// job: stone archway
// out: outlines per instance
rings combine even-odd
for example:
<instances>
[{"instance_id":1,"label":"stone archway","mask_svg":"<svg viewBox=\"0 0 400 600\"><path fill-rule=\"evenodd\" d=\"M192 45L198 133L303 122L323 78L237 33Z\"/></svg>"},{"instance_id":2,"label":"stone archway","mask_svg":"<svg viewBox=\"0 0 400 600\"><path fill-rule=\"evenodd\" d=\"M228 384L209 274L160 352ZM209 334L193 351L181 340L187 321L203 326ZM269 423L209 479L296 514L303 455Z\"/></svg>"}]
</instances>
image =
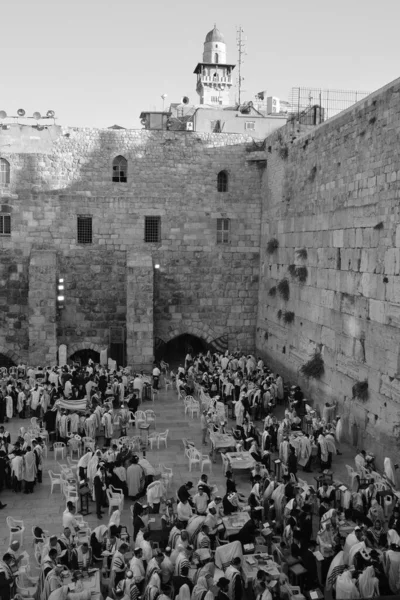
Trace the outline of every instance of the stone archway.
<instances>
[{"instance_id":1,"label":"stone archway","mask_svg":"<svg viewBox=\"0 0 400 600\"><path fill-rule=\"evenodd\" d=\"M221 334L218 333L206 324L200 321L196 322L187 322L182 320L173 327L170 328L166 334L162 336L163 343L167 343L171 340L183 334L189 334L204 340L207 344L211 344L215 339L219 338Z\"/></svg>"},{"instance_id":2,"label":"stone archway","mask_svg":"<svg viewBox=\"0 0 400 600\"><path fill-rule=\"evenodd\" d=\"M0 355L4 356L8 360L13 364L9 366L12 366L17 365L20 361L19 355L9 349L5 348L4 346L0 345Z\"/></svg>"},{"instance_id":3,"label":"stone archway","mask_svg":"<svg viewBox=\"0 0 400 600\"><path fill-rule=\"evenodd\" d=\"M87 342L78 342L80 343L76 343L69 345L67 343L67 351L68 357L70 357L75 353L78 351L83 350L92 350L100 354L105 348L105 347L98 344L91 343Z\"/></svg>"}]
</instances>

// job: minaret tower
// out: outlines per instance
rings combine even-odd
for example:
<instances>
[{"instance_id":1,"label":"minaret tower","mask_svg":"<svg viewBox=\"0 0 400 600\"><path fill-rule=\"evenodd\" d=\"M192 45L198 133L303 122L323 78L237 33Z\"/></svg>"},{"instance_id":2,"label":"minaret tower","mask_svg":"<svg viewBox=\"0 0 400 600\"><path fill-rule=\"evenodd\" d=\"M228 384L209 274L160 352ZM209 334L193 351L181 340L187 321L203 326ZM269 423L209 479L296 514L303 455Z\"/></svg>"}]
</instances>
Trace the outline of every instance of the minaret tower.
<instances>
[{"instance_id":1,"label":"minaret tower","mask_svg":"<svg viewBox=\"0 0 400 600\"><path fill-rule=\"evenodd\" d=\"M214 25L214 29L207 34L204 45L203 62L198 63L194 72L197 76L197 85L196 90L200 97L200 104L205 104L219 106L226 106L230 104L230 91L233 85L232 72L235 66L234 64L228 64L226 60L226 46L224 38L220 31Z\"/></svg>"}]
</instances>

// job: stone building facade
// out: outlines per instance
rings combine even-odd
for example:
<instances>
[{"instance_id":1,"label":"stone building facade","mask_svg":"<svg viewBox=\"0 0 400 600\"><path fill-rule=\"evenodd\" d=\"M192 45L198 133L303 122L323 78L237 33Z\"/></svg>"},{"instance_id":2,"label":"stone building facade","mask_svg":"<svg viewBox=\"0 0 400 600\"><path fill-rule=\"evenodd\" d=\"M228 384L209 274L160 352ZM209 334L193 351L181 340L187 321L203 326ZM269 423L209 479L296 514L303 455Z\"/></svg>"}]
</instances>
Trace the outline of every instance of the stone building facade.
<instances>
[{"instance_id":1,"label":"stone building facade","mask_svg":"<svg viewBox=\"0 0 400 600\"><path fill-rule=\"evenodd\" d=\"M59 344L66 344L68 357L80 349L91 348L99 352L112 346L113 335L124 348L116 358L139 367L152 365L155 340L158 347L184 332L192 334L219 348L238 345L249 351L253 347L257 307L261 210L260 196L262 171L246 150L252 140L241 135L202 134L117 130L62 129L54 125L42 131L28 126L13 124L7 129L0 129L2 181L0 203L0 303L0 353L31 364L55 363ZM65 308L57 310L57 279L64 279ZM6 222L11 224L10 234L5 230ZM91 234L90 244L83 236Z\"/></svg>"},{"instance_id":2,"label":"stone building facade","mask_svg":"<svg viewBox=\"0 0 400 600\"><path fill-rule=\"evenodd\" d=\"M343 417L346 437L355 445L374 451L379 457L399 455L400 446L400 136L400 80L396 80L336 117L304 134L296 124L290 124L267 139L268 165L264 176L260 260L260 283L256 347L279 371L297 381L307 390L307 399L321 407L326 402L336 402ZM320 379L302 377L300 369L316 353L323 358L324 372ZM285 290L279 283L286 278L289 285L289 298L286 302L278 290ZM274 245L267 242L278 240L279 248L269 254Z\"/></svg>"}]
</instances>

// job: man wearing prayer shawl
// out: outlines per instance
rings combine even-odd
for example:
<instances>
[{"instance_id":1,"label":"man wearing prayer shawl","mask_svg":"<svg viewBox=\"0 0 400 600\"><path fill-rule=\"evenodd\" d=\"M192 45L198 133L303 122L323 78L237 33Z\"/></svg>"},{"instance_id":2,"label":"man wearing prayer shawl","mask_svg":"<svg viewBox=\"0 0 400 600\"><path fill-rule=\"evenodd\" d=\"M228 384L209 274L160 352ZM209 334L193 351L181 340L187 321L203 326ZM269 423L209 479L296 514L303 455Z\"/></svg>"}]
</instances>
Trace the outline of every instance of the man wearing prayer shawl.
<instances>
[{"instance_id":1,"label":"man wearing prayer shawl","mask_svg":"<svg viewBox=\"0 0 400 600\"><path fill-rule=\"evenodd\" d=\"M225 576L230 580L228 591L228 595L231 600L242 600L244 592L242 579L241 572L241 560L238 556L232 560L231 565L227 568L225 572Z\"/></svg>"},{"instance_id":2,"label":"man wearing prayer shawl","mask_svg":"<svg viewBox=\"0 0 400 600\"><path fill-rule=\"evenodd\" d=\"M23 478L25 482L25 494L33 493L34 489L34 485L36 477L37 471L36 457L30 446L28 446L27 451L23 458Z\"/></svg>"}]
</instances>

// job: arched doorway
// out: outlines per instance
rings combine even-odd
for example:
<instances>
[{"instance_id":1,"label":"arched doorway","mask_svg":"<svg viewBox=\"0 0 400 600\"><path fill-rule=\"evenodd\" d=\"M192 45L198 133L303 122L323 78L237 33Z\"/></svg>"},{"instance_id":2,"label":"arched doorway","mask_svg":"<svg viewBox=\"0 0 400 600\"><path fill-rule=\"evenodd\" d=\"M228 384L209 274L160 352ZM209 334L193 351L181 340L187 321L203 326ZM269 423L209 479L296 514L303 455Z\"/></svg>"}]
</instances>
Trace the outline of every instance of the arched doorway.
<instances>
[{"instance_id":1,"label":"arched doorway","mask_svg":"<svg viewBox=\"0 0 400 600\"><path fill-rule=\"evenodd\" d=\"M189 334L181 334L165 344L162 349L162 355L158 358L162 358L169 363L171 367L179 364L183 364L187 352L190 351L192 355L207 352L208 346L206 342L199 337Z\"/></svg>"},{"instance_id":2,"label":"arched doorway","mask_svg":"<svg viewBox=\"0 0 400 600\"><path fill-rule=\"evenodd\" d=\"M72 354L69 359L69 362L78 363L83 366L87 365L90 359L96 363L100 363L100 353L92 349L81 349Z\"/></svg>"},{"instance_id":3,"label":"arched doorway","mask_svg":"<svg viewBox=\"0 0 400 600\"><path fill-rule=\"evenodd\" d=\"M2 368L4 367L8 369L13 366L16 366L16 363L8 356L4 354L0 353L0 368Z\"/></svg>"}]
</instances>

